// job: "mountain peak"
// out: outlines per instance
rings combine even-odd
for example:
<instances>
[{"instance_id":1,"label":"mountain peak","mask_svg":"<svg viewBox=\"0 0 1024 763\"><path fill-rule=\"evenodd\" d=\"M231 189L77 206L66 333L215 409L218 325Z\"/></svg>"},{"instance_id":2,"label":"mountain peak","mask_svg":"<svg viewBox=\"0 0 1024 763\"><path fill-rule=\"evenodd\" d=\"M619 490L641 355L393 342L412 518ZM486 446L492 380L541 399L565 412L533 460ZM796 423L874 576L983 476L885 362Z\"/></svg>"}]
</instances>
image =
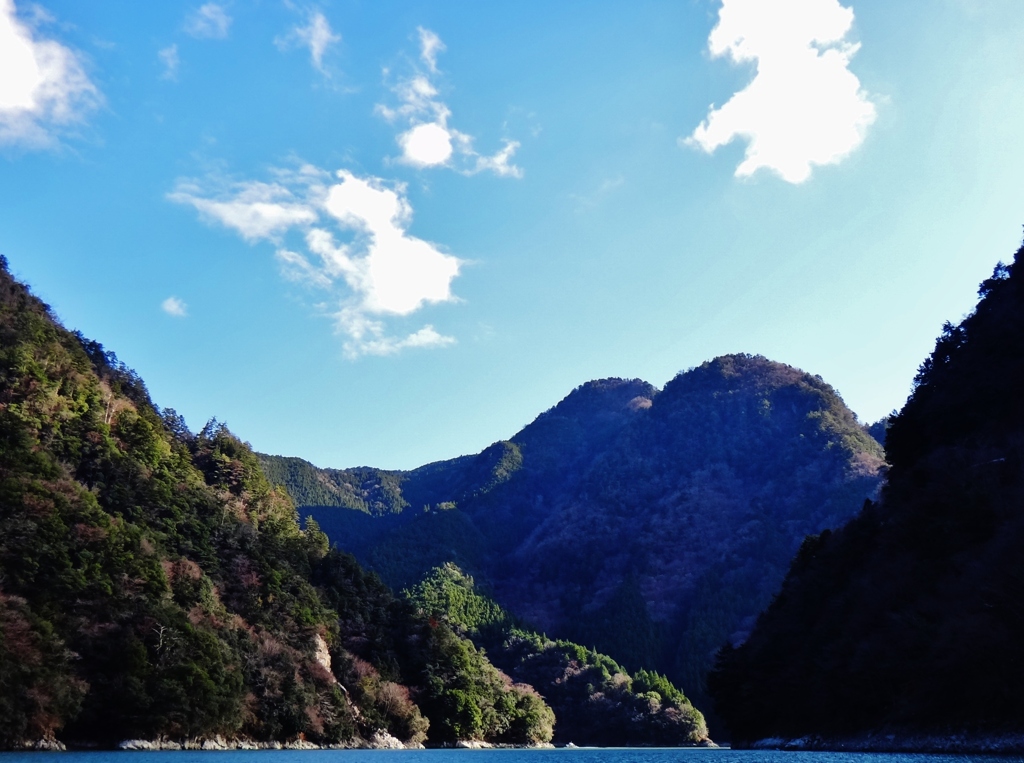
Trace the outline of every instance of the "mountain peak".
<instances>
[{"instance_id":1,"label":"mountain peak","mask_svg":"<svg viewBox=\"0 0 1024 763\"><path fill-rule=\"evenodd\" d=\"M834 393L833 388L824 382L820 376L810 374L798 368L757 355L738 353L720 356L679 374L666 384L663 391L669 399L681 390L692 391L698 389L712 389L725 391L752 390L768 391L788 386L803 384Z\"/></svg>"},{"instance_id":2,"label":"mountain peak","mask_svg":"<svg viewBox=\"0 0 1024 763\"><path fill-rule=\"evenodd\" d=\"M637 398L652 400L659 390L653 385L641 379L625 379L612 377L589 381L577 387L557 404L538 416L536 420L557 416L573 419L579 421L603 414L620 414L624 411L636 410L639 406L630 404Z\"/></svg>"}]
</instances>

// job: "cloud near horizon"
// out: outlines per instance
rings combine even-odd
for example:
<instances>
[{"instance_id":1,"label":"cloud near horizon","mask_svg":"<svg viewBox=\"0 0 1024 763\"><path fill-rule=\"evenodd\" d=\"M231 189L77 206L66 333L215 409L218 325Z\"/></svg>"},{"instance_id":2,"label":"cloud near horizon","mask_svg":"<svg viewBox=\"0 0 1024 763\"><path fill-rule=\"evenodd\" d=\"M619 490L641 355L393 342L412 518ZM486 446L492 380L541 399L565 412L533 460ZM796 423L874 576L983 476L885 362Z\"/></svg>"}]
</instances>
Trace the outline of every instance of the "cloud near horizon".
<instances>
[{"instance_id":1,"label":"cloud near horizon","mask_svg":"<svg viewBox=\"0 0 1024 763\"><path fill-rule=\"evenodd\" d=\"M410 77L398 81L391 89L400 103L396 106L377 105L376 111L390 123L403 122L409 126L395 138L402 151L397 161L417 168L448 167L468 176L489 170L500 177L522 178L524 171L510 161L521 143L506 139L502 148L490 156L479 154L473 147L473 137L449 126L451 111L439 97L439 92L429 76L438 74L437 55L447 49L438 34L419 26L420 58L427 71L416 70Z\"/></svg>"},{"instance_id":2,"label":"cloud near horizon","mask_svg":"<svg viewBox=\"0 0 1024 763\"><path fill-rule=\"evenodd\" d=\"M62 132L72 125L83 122L87 114L103 102L98 90L88 77L78 56L68 48L53 40L39 38L37 32L18 18L13 0L0 0L0 144L19 145L35 148L53 147ZM37 21L48 19L38 14Z\"/></svg>"},{"instance_id":3,"label":"cloud near horizon","mask_svg":"<svg viewBox=\"0 0 1024 763\"><path fill-rule=\"evenodd\" d=\"M876 110L848 65L860 46L845 40L854 22L854 11L833 0L723 0L717 24L709 35L709 53L715 58L726 56L736 64L757 62L756 77L721 108L711 106L708 117L682 143L710 153L740 137L747 140L746 156L734 173L738 177L748 177L760 169L772 171L788 182L798 184L808 180L814 167L839 163L863 142L868 128L876 120Z\"/></svg>"},{"instance_id":4,"label":"cloud near horizon","mask_svg":"<svg viewBox=\"0 0 1024 763\"><path fill-rule=\"evenodd\" d=\"M454 338L440 334L429 323L403 337L389 334L387 320L409 316L429 304L457 301L450 288L460 271L462 260L441 251L436 245L408 234L413 212L402 185L390 185L376 176L359 177L345 169L332 174L307 165L296 172L278 172L276 182L250 181L230 184L181 180L168 199L194 207L204 219L232 228L251 244L264 239L277 245L276 257L286 278L328 292L338 305L331 314L340 333L345 336L344 352L351 359L364 355L391 355L407 348L442 347L456 343Z\"/></svg>"}]
</instances>

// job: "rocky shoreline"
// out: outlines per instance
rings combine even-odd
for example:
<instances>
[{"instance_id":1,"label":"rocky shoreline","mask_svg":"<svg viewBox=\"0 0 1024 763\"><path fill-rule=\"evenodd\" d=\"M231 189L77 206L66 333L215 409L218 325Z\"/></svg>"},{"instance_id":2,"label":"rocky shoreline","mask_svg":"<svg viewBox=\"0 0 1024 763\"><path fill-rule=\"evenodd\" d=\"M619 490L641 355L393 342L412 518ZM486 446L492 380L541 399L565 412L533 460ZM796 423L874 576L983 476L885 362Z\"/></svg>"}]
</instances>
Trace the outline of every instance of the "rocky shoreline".
<instances>
[{"instance_id":1,"label":"rocky shoreline","mask_svg":"<svg viewBox=\"0 0 1024 763\"><path fill-rule=\"evenodd\" d=\"M805 751L858 752L1017 755L1024 754L1024 733L1012 732L994 733L958 732L946 734L934 734L894 731L880 731L844 737L834 737L813 735L797 738L766 738L750 743L734 743L734 749Z\"/></svg>"},{"instance_id":2,"label":"rocky shoreline","mask_svg":"<svg viewBox=\"0 0 1024 763\"><path fill-rule=\"evenodd\" d=\"M228 739L218 736L212 738L177 741L167 739L157 740L133 739L123 741L116 746L119 751L144 751L191 750L214 751L237 750L312 750L335 749L406 749L406 745L394 737L384 732L379 732L368 740L355 739L347 743L322 745L299 739L283 742L278 741L260 742L248 739ZM418 745L413 748L419 749L423 746Z\"/></svg>"},{"instance_id":3,"label":"rocky shoreline","mask_svg":"<svg viewBox=\"0 0 1024 763\"><path fill-rule=\"evenodd\" d=\"M152 739L126 739L117 744L114 749L122 751L174 751L287 750L398 749L426 749L421 743L407 744L384 731L378 731L368 739L356 738L344 743L322 745L299 739L287 741L257 741L246 738L226 738L221 736L177 740L168 738ZM55 739L27 741L11 750L22 751L63 752L69 748L64 743ZM462 749L526 748L521 745L493 744L476 740L460 740L451 747ZM554 749L553 744L538 744L528 749ZM78 745L71 743L71 749L97 749L92 746Z\"/></svg>"}]
</instances>

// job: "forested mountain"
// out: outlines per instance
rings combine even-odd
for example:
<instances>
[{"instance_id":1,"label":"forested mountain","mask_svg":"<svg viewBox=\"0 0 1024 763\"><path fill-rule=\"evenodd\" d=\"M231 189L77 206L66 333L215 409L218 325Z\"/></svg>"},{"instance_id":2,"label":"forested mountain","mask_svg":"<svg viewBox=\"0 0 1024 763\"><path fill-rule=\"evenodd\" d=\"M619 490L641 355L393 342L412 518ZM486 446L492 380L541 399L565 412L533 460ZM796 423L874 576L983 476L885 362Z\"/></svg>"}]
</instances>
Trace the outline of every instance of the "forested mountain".
<instances>
[{"instance_id":1,"label":"forested mountain","mask_svg":"<svg viewBox=\"0 0 1024 763\"><path fill-rule=\"evenodd\" d=\"M931 356L921 365L910 400L888 426L887 443L890 468L883 494L838 532L821 534L804 542L779 594L742 647L723 650L711 684L719 710L738 740L815 735L831 738L918 734L988 738L1001 732L1024 734L1024 554L1024 259L1023 247L1009 266L1000 265L980 287L978 308L958 325L946 324Z\"/></svg>"},{"instance_id":2,"label":"forested mountain","mask_svg":"<svg viewBox=\"0 0 1024 763\"><path fill-rule=\"evenodd\" d=\"M450 563L435 569L407 594L420 611L449 624L486 651L491 660L514 679L534 687L547 699L556 715L555 742L589 746L625 746L642 745L673 746L709 743L705 720L685 696L662 675L642 669L631 675L611 658L565 640L552 640L529 629L476 589L473 579Z\"/></svg>"},{"instance_id":3,"label":"forested mountain","mask_svg":"<svg viewBox=\"0 0 1024 763\"><path fill-rule=\"evenodd\" d=\"M452 561L486 583L500 604L532 627L606 653L629 670L644 668L665 673L704 709L703 683L717 649L726 639L741 641L782 580L791 558L806 535L843 524L877 491L883 459L882 449L822 378L756 356L734 355L718 358L677 376L660 391L641 380L608 379L584 384L509 440L496 443L480 453L403 472L323 470L289 459L261 455L265 468L296 496L326 495L313 489L328 482L346 499L308 508L334 542L351 552L396 588L412 587L433 568ZM387 512L369 508L380 494L388 495Z\"/></svg>"},{"instance_id":4,"label":"forested mountain","mask_svg":"<svg viewBox=\"0 0 1024 763\"><path fill-rule=\"evenodd\" d=\"M354 744L386 731L403 742L446 743L462 738L531 744L551 737L553 713L530 687L515 684L446 624L430 620L330 544L313 522L301 531L292 499L268 482L250 448L215 421L194 435L172 410L157 411L140 378L99 345L61 327L47 308L12 277L0 257L0 747L18 747L29 741L60 739L73 744L108 746L127 738L186 740L213 737Z\"/></svg>"}]
</instances>

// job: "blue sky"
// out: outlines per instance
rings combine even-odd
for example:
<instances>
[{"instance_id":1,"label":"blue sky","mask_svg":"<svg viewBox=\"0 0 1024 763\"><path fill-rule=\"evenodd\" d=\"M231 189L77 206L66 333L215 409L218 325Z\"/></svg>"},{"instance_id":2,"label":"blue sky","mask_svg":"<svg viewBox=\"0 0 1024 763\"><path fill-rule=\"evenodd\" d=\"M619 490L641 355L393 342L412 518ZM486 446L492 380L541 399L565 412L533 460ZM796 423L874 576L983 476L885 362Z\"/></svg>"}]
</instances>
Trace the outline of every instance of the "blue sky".
<instances>
[{"instance_id":1,"label":"blue sky","mask_svg":"<svg viewBox=\"0 0 1024 763\"><path fill-rule=\"evenodd\" d=\"M944 320L957 320L974 305L977 284L1018 247L1023 222L1024 24L1017 1L677 0L673 2L300 2L272 0L166 3L0 0L0 252L66 324L107 345L145 378L158 405L175 407L195 430L214 415L262 451L303 456L321 466L408 467L473 451L512 434L581 383L604 376L640 377L660 386L678 372L725 352L759 353L822 375L866 422L899 407Z\"/></svg>"}]
</instances>

